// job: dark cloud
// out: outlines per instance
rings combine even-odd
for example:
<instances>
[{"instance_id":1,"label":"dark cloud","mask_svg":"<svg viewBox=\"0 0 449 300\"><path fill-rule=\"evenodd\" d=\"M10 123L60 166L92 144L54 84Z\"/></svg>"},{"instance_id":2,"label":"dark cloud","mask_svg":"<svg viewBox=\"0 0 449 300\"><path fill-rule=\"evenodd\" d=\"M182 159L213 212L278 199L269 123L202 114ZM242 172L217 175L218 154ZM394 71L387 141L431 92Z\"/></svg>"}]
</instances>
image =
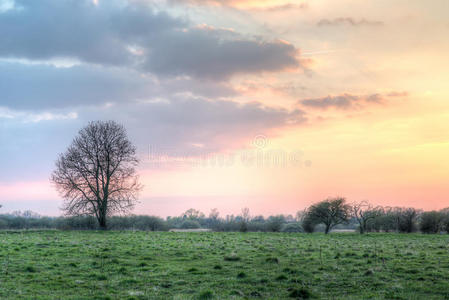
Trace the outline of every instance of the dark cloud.
<instances>
[{"instance_id":1,"label":"dark cloud","mask_svg":"<svg viewBox=\"0 0 449 300\"><path fill-rule=\"evenodd\" d=\"M158 74L169 75L185 74L200 78L227 79L231 74L246 73L257 73L263 71L274 71L301 66L296 57L298 51L293 45L282 42L268 42L245 40L235 37L222 42L219 32L213 29L194 28L185 32L172 32L170 38L163 36L161 41L157 41L152 49L147 62L143 67Z\"/></svg>"},{"instance_id":2,"label":"dark cloud","mask_svg":"<svg viewBox=\"0 0 449 300\"><path fill-rule=\"evenodd\" d=\"M305 107L317 109L325 109L332 108L345 110L362 108L367 105L372 104L384 104L388 102L388 98L391 97L406 96L408 93L398 92L392 92L385 95L380 94L358 95L354 95L346 93L341 95L335 96L328 96L320 98L313 98L300 100L298 103Z\"/></svg>"},{"instance_id":3,"label":"dark cloud","mask_svg":"<svg viewBox=\"0 0 449 300\"><path fill-rule=\"evenodd\" d=\"M300 67L301 63L298 57L298 51L293 45L278 41L262 41L255 38L249 38L227 30L222 30L209 27L196 27L186 20L172 17L165 13L157 11L142 2L125 2L117 0L101 1L96 5L87 0L47 0L37 1L15 0L17 9L10 9L0 14L0 58L24 58L32 60L45 60L59 58L68 58L99 65L124 67L159 75L176 76L184 75L199 78L218 79L227 79L234 74L268 72Z\"/></svg>"},{"instance_id":4,"label":"dark cloud","mask_svg":"<svg viewBox=\"0 0 449 300\"><path fill-rule=\"evenodd\" d=\"M317 24L319 26L339 26L343 25L356 26L380 26L384 24L383 22L379 21L375 21L363 19L357 20L353 18L349 17L339 17L341 18L329 19L324 19L320 20Z\"/></svg>"}]
</instances>

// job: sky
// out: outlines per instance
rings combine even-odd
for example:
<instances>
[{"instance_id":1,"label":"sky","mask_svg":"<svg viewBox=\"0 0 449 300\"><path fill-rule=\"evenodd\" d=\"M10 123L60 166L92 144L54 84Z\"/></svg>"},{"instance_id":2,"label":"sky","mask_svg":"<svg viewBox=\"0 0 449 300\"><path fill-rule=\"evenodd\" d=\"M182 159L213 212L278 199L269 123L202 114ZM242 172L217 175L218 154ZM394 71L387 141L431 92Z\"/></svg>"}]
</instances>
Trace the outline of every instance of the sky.
<instances>
[{"instance_id":1,"label":"sky","mask_svg":"<svg viewBox=\"0 0 449 300\"><path fill-rule=\"evenodd\" d=\"M138 150L140 179L144 187L134 213L164 216L180 214L192 207L207 213L215 207L223 214L239 214L242 208L249 207L252 215L291 214L327 197L344 196L349 202L366 200L376 205L409 206L430 210L449 207L449 133L448 129L449 111L449 37L449 2L445 0L339 0L39 0L0 0L0 195L1 213L29 209L44 215L60 215L61 199L49 181L58 154L64 152L78 131L91 120L114 120L124 125Z\"/></svg>"}]
</instances>

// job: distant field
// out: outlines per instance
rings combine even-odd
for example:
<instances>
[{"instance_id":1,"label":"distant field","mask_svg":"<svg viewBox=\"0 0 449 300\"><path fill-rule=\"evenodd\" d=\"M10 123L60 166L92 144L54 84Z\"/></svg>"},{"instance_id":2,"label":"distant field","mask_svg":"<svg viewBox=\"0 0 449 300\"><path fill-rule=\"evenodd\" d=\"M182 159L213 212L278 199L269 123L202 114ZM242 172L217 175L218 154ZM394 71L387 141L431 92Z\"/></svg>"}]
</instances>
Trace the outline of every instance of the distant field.
<instances>
[{"instance_id":1,"label":"distant field","mask_svg":"<svg viewBox=\"0 0 449 300\"><path fill-rule=\"evenodd\" d=\"M349 299L449 299L449 235L427 235L371 234L363 236L352 233L335 233L328 236L321 234L220 233L80 232L43 231L39 232L0 232L0 299L221 299L286 299L290 298Z\"/></svg>"}]
</instances>

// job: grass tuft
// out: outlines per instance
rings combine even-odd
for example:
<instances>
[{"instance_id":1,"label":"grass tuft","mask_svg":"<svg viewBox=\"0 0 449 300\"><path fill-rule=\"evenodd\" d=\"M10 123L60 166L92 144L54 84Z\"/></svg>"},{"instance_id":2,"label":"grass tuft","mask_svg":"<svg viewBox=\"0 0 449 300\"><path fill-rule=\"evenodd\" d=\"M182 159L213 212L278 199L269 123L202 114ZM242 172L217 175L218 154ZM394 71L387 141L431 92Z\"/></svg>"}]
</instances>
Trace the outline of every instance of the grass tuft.
<instances>
[{"instance_id":1,"label":"grass tuft","mask_svg":"<svg viewBox=\"0 0 449 300\"><path fill-rule=\"evenodd\" d=\"M26 272L33 273L37 272L36 268L32 266L27 266L25 269Z\"/></svg>"},{"instance_id":2,"label":"grass tuft","mask_svg":"<svg viewBox=\"0 0 449 300\"><path fill-rule=\"evenodd\" d=\"M203 291L199 294L198 299L200 300L204 300L213 299L214 296L212 291L208 290L204 291Z\"/></svg>"},{"instance_id":3,"label":"grass tuft","mask_svg":"<svg viewBox=\"0 0 449 300\"><path fill-rule=\"evenodd\" d=\"M279 259L276 257L267 257L265 261L269 263L274 263L279 264Z\"/></svg>"},{"instance_id":4,"label":"grass tuft","mask_svg":"<svg viewBox=\"0 0 449 300\"><path fill-rule=\"evenodd\" d=\"M304 288L300 288L298 289L294 289L290 291L289 297L299 299L308 299L312 298L312 293L308 290Z\"/></svg>"},{"instance_id":5,"label":"grass tuft","mask_svg":"<svg viewBox=\"0 0 449 300\"><path fill-rule=\"evenodd\" d=\"M225 256L224 259L226 261L240 261L241 259L240 257L234 254L233 254L229 256Z\"/></svg>"}]
</instances>

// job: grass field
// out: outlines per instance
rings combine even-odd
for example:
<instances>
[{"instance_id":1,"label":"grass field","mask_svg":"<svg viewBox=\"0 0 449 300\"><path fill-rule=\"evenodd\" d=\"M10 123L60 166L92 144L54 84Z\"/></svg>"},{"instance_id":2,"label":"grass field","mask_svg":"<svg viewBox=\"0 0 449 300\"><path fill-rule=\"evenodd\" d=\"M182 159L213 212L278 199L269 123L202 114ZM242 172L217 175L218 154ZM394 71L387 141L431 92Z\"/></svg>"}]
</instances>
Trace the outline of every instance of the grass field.
<instances>
[{"instance_id":1,"label":"grass field","mask_svg":"<svg viewBox=\"0 0 449 300\"><path fill-rule=\"evenodd\" d=\"M1 249L0 299L217 299L286 299L290 298L347 299L449 299L449 235L427 235L371 234L364 236L346 233L333 234L326 236L322 234L225 233L77 232L42 231L38 232L0 232Z\"/></svg>"}]
</instances>

